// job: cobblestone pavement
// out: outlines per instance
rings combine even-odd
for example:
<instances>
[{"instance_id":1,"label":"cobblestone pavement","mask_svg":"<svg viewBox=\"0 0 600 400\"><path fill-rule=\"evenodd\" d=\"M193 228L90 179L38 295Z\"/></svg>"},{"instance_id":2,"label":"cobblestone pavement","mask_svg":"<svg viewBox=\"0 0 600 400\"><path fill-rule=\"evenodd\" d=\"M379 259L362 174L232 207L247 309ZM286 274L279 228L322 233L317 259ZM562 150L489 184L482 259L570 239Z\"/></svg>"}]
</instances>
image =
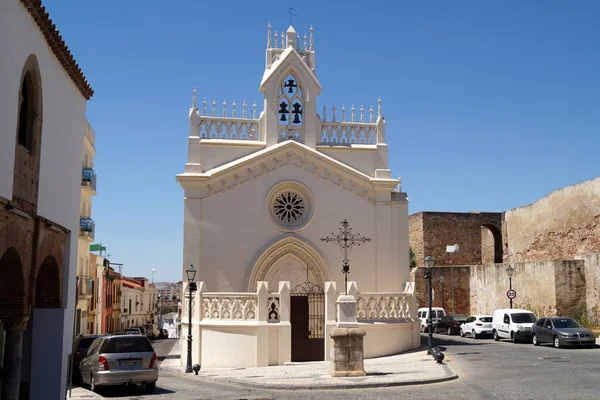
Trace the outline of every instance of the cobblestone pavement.
<instances>
[{"instance_id":1,"label":"cobblestone pavement","mask_svg":"<svg viewBox=\"0 0 600 400\"><path fill-rule=\"evenodd\" d=\"M161 371L156 394L145 395L142 389L133 388L107 391L104 395L108 398L162 400L196 400L201 399L230 400L329 399L337 400L370 399L502 399L597 399L600 379L600 348L576 349L555 349L549 346L534 347L530 344L515 344L508 342L497 342L487 339L477 340L440 335L435 338L439 345L446 348L447 361L461 378L450 382L411 386L386 388L307 391L303 390L285 391L253 389L202 382L181 374Z\"/></svg>"}]
</instances>

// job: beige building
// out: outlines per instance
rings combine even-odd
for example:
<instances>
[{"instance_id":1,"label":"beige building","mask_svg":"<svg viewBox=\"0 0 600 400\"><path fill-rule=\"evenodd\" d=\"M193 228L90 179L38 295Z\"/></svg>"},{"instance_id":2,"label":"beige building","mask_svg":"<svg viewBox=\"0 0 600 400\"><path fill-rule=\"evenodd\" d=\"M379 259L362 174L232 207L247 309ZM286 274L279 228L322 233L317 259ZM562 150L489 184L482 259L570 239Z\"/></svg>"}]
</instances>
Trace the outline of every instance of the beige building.
<instances>
[{"instance_id":1,"label":"beige building","mask_svg":"<svg viewBox=\"0 0 600 400\"><path fill-rule=\"evenodd\" d=\"M121 296L121 300L120 304L121 310L121 328L123 329L150 324L156 324L155 316L156 312L157 290L156 286L149 283L146 278L134 277L122 277Z\"/></svg>"},{"instance_id":2,"label":"beige building","mask_svg":"<svg viewBox=\"0 0 600 400\"><path fill-rule=\"evenodd\" d=\"M75 334L86 333L93 333L88 331L89 322L88 317L89 302L93 301L92 299L95 289L95 282L92 276L91 269L96 267L90 263L90 244L94 241L95 227L95 223L91 217L92 213L92 199L96 194L96 175L93 168L94 164L94 158L96 154L95 145L95 133L86 118L84 128L84 139L82 161L81 184L80 213L80 225L78 243L77 286L77 302L76 313Z\"/></svg>"}]
</instances>

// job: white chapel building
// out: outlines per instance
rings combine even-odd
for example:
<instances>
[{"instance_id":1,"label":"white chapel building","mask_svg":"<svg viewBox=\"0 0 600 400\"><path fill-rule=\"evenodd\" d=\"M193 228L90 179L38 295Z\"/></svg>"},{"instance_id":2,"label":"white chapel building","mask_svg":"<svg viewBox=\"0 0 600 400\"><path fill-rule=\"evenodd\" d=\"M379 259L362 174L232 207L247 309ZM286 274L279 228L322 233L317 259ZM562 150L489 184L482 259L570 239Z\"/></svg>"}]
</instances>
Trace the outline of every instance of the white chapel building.
<instances>
[{"instance_id":1,"label":"white chapel building","mask_svg":"<svg viewBox=\"0 0 600 400\"><path fill-rule=\"evenodd\" d=\"M198 291L193 294L193 360L204 366L259 366L328 359L330 342L328 332L336 323L335 299L345 291L341 247L320 239L339 235L342 221L347 221L353 233L372 240L352 248L347 290L358 298L358 322L367 329L365 356L373 358L419 347L419 339L413 287L409 282L408 207L406 193L400 192L400 180L392 178L385 135L386 126L380 99L375 107L355 109L317 107L317 100L322 88L316 69L313 30L301 38L291 26L279 36L269 26L265 70L258 89L265 96L261 112L256 105L197 102L195 90L193 104L189 111L188 157L184 172L176 177L184 191L184 241L183 292L188 298L185 271L192 264L197 270ZM188 299L184 298L182 322L182 362L186 363Z\"/></svg>"}]
</instances>

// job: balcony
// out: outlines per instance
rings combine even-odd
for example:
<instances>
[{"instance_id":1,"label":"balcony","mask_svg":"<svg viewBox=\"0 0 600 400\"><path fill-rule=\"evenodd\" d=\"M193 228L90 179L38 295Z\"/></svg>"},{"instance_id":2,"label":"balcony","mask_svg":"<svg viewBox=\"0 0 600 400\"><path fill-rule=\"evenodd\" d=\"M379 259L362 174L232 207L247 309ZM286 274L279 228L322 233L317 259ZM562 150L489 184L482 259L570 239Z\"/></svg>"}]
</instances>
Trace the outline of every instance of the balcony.
<instances>
[{"instance_id":1,"label":"balcony","mask_svg":"<svg viewBox=\"0 0 600 400\"><path fill-rule=\"evenodd\" d=\"M82 171L82 180L81 185L84 187L90 188L92 190L95 195L96 191L96 188L97 176L93 169L91 168L83 168Z\"/></svg>"},{"instance_id":2,"label":"balcony","mask_svg":"<svg viewBox=\"0 0 600 400\"><path fill-rule=\"evenodd\" d=\"M83 299L88 299L92 297L93 291L93 280L90 276L85 276L79 275L81 276L77 276L77 282L78 298Z\"/></svg>"},{"instance_id":3,"label":"balcony","mask_svg":"<svg viewBox=\"0 0 600 400\"><path fill-rule=\"evenodd\" d=\"M80 217L80 236L86 237L93 241L94 240L95 228L95 223L91 218L87 217L86 218L82 217L81 219Z\"/></svg>"}]
</instances>

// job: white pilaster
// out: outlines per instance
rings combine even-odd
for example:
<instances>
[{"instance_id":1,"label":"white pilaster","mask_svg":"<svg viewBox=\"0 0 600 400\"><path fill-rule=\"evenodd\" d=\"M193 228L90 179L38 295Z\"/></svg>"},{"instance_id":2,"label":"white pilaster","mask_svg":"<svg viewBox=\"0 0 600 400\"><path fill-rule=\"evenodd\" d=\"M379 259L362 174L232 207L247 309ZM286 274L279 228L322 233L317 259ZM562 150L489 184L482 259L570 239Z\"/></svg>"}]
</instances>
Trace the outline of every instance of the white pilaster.
<instances>
[{"instance_id":1,"label":"white pilaster","mask_svg":"<svg viewBox=\"0 0 600 400\"><path fill-rule=\"evenodd\" d=\"M325 339L324 338L325 346L325 360L331 360L331 350L333 343L330 334L333 329L336 328L336 306L337 296L336 283L332 281L330 282L325 282L324 292L325 291Z\"/></svg>"},{"instance_id":2,"label":"white pilaster","mask_svg":"<svg viewBox=\"0 0 600 400\"><path fill-rule=\"evenodd\" d=\"M278 365L284 365L286 363L291 361L291 326L290 319L291 315L290 290L290 281L283 281L279 283L279 303L280 317L278 337Z\"/></svg>"},{"instance_id":3,"label":"white pilaster","mask_svg":"<svg viewBox=\"0 0 600 400\"><path fill-rule=\"evenodd\" d=\"M258 322L256 336L256 367L269 366L269 352L264 350L269 349L269 336L268 315L268 299L269 295L268 288L268 282L264 281L259 281L257 284L257 290L258 300L257 305L258 309L257 316Z\"/></svg>"}]
</instances>

